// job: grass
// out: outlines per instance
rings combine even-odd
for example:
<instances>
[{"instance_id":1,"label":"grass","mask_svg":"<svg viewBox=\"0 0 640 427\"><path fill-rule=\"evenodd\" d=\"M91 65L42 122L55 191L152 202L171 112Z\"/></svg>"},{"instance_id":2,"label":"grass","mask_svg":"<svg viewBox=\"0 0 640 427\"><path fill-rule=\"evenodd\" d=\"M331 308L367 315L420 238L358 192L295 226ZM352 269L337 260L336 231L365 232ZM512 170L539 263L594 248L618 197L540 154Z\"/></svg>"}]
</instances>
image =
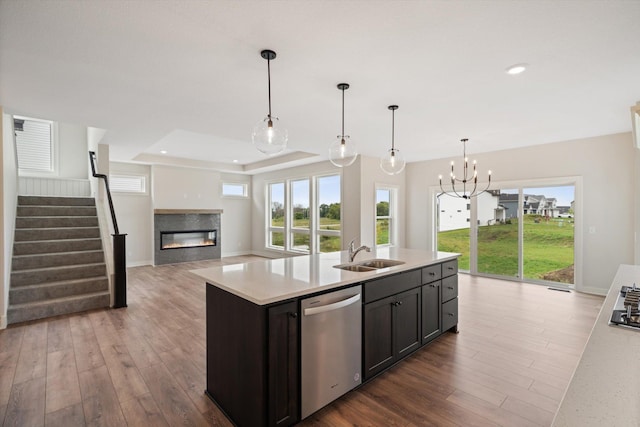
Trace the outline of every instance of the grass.
<instances>
[{"instance_id":1,"label":"grass","mask_svg":"<svg viewBox=\"0 0 640 427\"><path fill-rule=\"evenodd\" d=\"M341 250L341 241L340 237L334 236L319 236L320 252L332 252ZM310 244L310 236L294 232L292 248L300 250L309 250ZM340 220L339 220L324 217L320 218L319 230L335 230L340 231L341 227ZM274 246L284 247L284 233L276 232L272 232L271 243ZM298 219L294 221L293 227L309 229L309 219ZM284 218L272 219L272 226L284 227Z\"/></svg>"},{"instance_id":2,"label":"grass","mask_svg":"<svg viewBox=\"0 0 640 427\"><path fill-rule=\"evenodd\" d=\"M566 220L552 219L547 221L543 218L528 214L524 219L523 261L524 277L531 279L544 279L549 274L555 271L572 267L574 260L574 234L573 223ZM478 231L478 271L484 273L516 277L518 273L518 221L513 219L511 224L499 224L488 226L479 226ZM438 233L438 250L452 252L458 252L462 254L459 263L460 269L469 271L469 229L462 229L442 232ZM573 283L573 276L559 280Z\"/></svg>"}]
</instances>

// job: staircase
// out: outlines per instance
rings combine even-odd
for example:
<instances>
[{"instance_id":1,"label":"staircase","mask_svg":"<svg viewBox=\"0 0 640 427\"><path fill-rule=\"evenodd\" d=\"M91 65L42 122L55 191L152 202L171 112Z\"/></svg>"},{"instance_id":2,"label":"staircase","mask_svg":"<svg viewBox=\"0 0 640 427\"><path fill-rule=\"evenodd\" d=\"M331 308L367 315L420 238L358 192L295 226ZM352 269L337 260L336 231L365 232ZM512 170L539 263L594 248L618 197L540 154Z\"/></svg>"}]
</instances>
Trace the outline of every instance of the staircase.
<instances>
[{"instance_id":1,"label":"staircase","mask_svg":"<svg viewBox=\"0 0 640 427\"><path fill-rule=\"evenodd\" d=\"M93 198L19 196L18 202L7 319L9 324L110 306L110 297L106 267L101 241L95 202Z\"/></svg>"}]
</instances>

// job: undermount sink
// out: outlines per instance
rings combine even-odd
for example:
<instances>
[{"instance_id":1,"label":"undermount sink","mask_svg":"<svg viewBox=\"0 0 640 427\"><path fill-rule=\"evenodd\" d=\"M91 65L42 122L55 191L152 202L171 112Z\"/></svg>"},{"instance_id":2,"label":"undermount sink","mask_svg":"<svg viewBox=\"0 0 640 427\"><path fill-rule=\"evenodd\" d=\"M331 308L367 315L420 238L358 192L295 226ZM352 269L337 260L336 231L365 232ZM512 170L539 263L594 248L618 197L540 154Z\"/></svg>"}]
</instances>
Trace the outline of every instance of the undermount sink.
<instances>
[{"instance_id":1,"label":"undermount sink","mask_svg":"<svg viewBox=\"0 0 640 427\"><path fill-rule=\"evenodd\" d=\"M364 272L376 270L375 269L374 267L369 267L357 264L343 264L341 265L335 265L334 268L337 268L349 271L360 272Z\"/></svg>"},{"instance_id":2,"label":"undermount sink","mask_svg":"<svg viewBox=\"0 0 640 427\"><path fill-rule=\"evenodd\" d=\"M364 272L371 271L377 269L386 268L404 264L405 262L396 260L384 259L373 259L371 260L363 261L356 263L335 265L334 268L337 268L349 271L360 272Z\"/></svg>"},{"instance_id":3,"label":"undermount sink","mask_svg":"<svg viewBox=\"0 0 640 427\"><path fill-rule=\"evenodd\" d=\"M377 269L390 267L405 264L405 262L396 260L386 259L372 259L374 260L369 260L358 263L360 265Z\"/></svg>"}]
</instances>

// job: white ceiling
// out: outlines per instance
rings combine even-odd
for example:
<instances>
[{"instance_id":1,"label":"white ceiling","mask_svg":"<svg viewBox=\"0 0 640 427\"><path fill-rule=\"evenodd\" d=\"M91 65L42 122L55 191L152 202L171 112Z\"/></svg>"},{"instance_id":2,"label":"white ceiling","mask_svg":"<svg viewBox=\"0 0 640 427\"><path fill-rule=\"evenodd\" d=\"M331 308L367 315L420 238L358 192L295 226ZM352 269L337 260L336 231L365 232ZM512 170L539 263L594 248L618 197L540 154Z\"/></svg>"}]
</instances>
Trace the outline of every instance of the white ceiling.
<instances>
[{"instance_id":1,"label":"white ceiling","mask_svg":"<svg viewBox=\"0 0 640 427\"><path fill-rule=\"evenodd\" d=\"M267 63L259 54L265 47L278 52L271 64L273 112L289 130L289 153L297 160L283 165L327 159L328 148L340 131L341 94L335 84L346 81L352 87L345 92L345 129L365 156L380 157L391 145L391 114L386 106L397 103L395 144L410 162L462 154L459 139L469 137L468 152L476 153L628 131L632 130L629 108L640 100L640 1L473 1L196 1L188 0L36 1L0 0L0 104L9 112L105 129L112 160L179 161L179 157L222 169L253 173L275 163L254 149L250 140L251 128L267 114ZM531 64L525 73L515 76L505 74L505 67L521 62Z\"/></svg>"}]
</instances>

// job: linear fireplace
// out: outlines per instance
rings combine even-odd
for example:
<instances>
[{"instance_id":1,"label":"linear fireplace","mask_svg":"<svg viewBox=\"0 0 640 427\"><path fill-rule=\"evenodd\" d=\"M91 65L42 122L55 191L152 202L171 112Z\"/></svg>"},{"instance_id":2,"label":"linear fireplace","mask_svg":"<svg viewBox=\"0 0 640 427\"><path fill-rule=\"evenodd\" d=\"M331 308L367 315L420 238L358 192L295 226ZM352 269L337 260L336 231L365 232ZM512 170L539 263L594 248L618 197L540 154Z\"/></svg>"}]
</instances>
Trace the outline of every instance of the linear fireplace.
<instances>
[{"instance_id":1,"label":"linear fireplace","mask_svg":"<svg viewBox=\"0 0 640 427\"><path fill-rule=\"evenodd\" d=\"M188 209L155 209L154 214L154 265L158 265L205 260L221 259L221 218L222 210Z\"/></svg>"},{"instance_id":2,"label":"linear fireplace","mask_svg":"<svg viewBox=\"0 0 640 427\"><path fill-rule=\"evenodd\" d=\"M187 230L185 231L161 231L161 250L175 249L213 246L217 246L217 230Z\"/></svg>"}]
</instances>

